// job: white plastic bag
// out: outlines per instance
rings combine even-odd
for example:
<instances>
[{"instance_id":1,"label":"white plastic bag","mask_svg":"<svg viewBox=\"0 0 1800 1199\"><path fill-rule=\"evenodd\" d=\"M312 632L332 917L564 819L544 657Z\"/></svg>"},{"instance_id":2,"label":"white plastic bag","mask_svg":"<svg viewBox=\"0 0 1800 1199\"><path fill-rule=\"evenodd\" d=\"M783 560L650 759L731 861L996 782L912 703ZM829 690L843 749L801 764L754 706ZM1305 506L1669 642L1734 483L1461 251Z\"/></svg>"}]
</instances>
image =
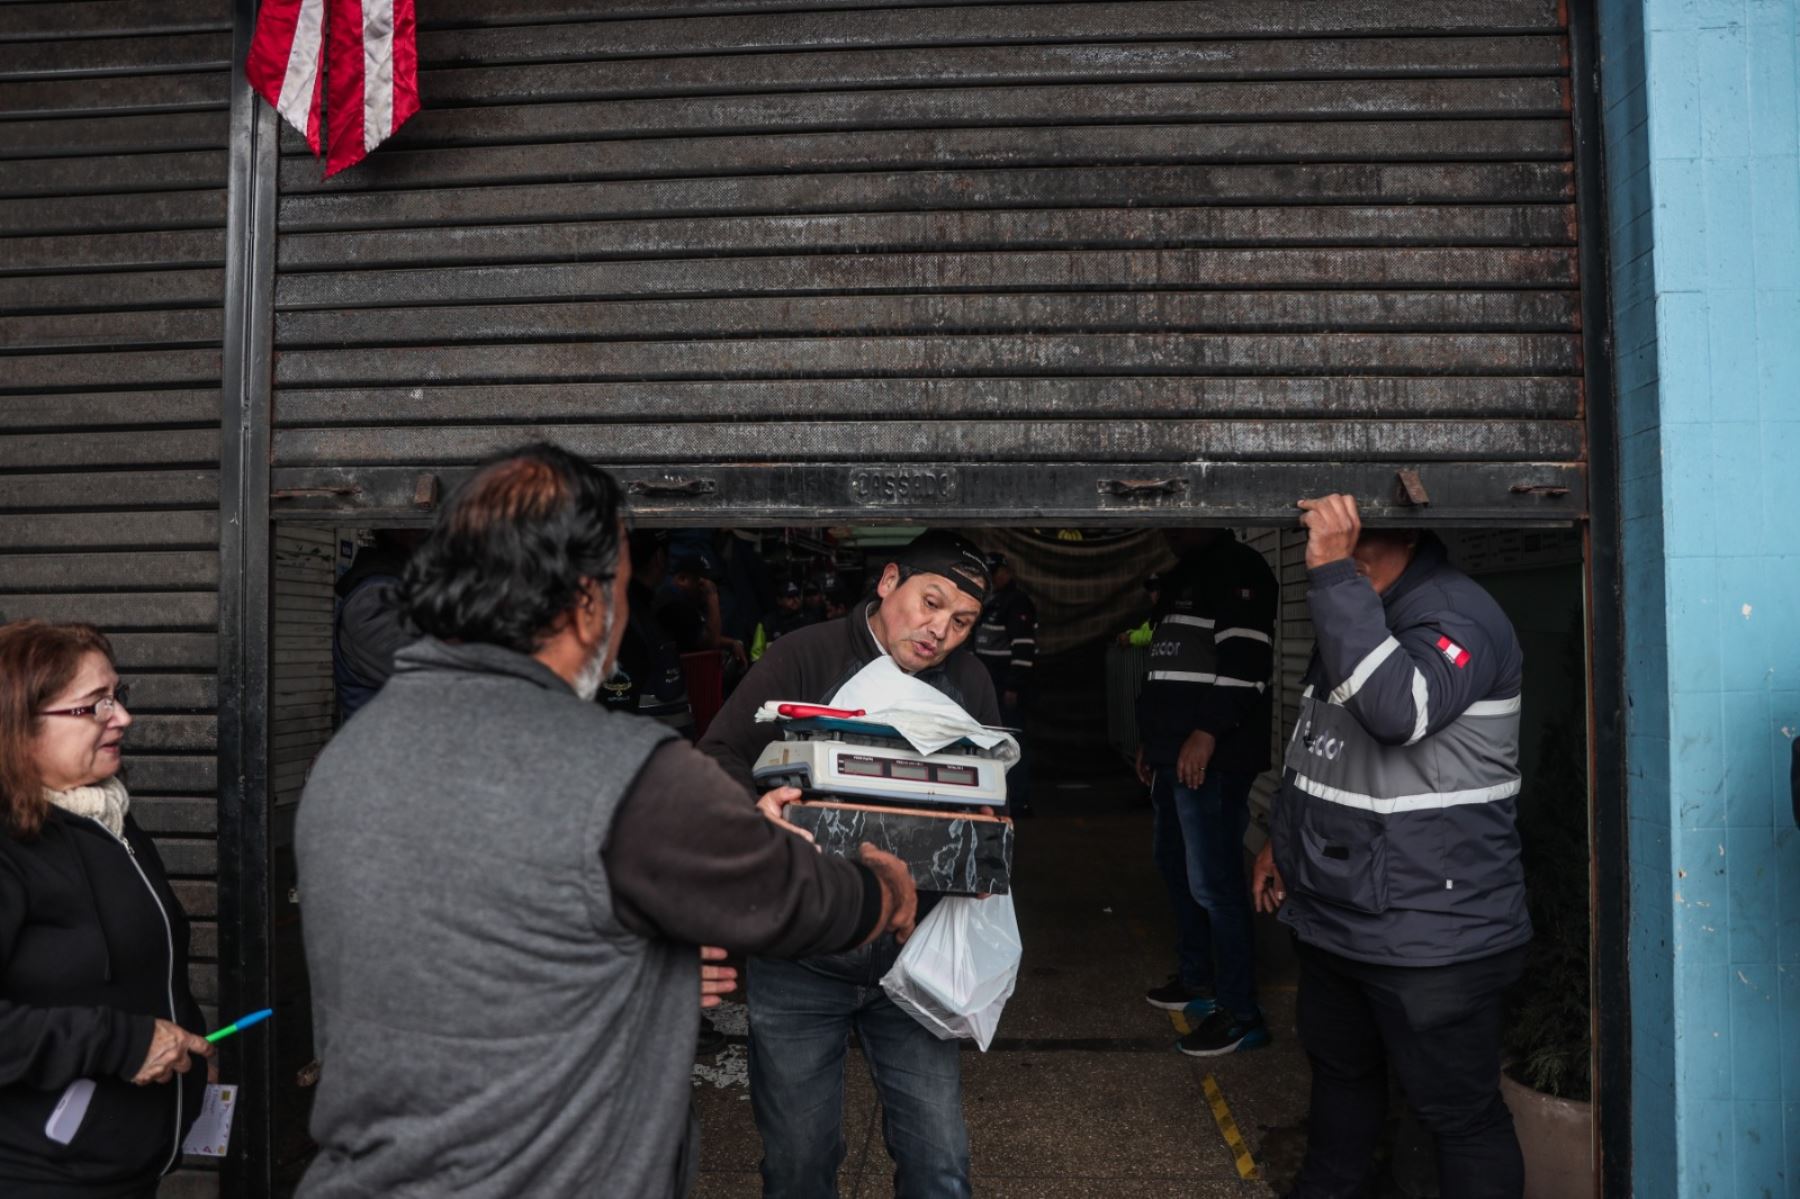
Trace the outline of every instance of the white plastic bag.
<instances>
[{"instance_id":1,"label":"white plastic bag","mask_svg":"<svg viewBox=\"0 0 1800 1199\"><path fill-rule=\"evenodd\" d=\"M881 984L888 996L940 1039L971 1038L985 1052L996 1031L1004 1005L1014 989L1023 950L1010 894L985 898L951 897L944 899L920 922Z\"/></svg>"}]
</instances>

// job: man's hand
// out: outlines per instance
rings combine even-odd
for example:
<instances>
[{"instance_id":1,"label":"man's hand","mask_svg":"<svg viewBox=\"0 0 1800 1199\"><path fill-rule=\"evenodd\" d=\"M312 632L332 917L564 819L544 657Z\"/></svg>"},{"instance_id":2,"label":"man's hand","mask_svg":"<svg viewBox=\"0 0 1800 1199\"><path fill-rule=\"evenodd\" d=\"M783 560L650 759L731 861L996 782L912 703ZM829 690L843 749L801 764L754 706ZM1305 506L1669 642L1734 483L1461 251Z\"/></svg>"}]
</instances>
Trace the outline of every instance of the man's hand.
<instances>
[{"instance_id":1,"label":"man's hand","mask_svg":"<svg viewBox=\"0 0 1800 1199\"><path fill-rule=\"evenodd\" d=\"M703 1010L720 1006L724 996L736 990L738 985L738 974L734 967L706 964L724 961L728 955L727 950L714 946L701 946L700 951L701 965L701 992L700 1005Z\"/></svg>"},{"instance_id":2,"label":"man's hand","mask_svg":"<svg viewBox=\"0 0 1800 1199\"><path fill-rule=\"evenodd\" d=\"M785 807L801 799L803 793L796 787L781 787L763 794L756 804L758 811L770 822L810 842L816 841L812 833L787 821L784 815Z\"/></svg>"},{"instance_id":3,"label":"man's hand","mask_svg":"<svg viewBox=\"0 0 1800 1199\"><path fill-rule=\"evenodd\" d=\"M875 875L883 891L882 918L871 939L892 931L903 944L913 932L917 914L917 891L908 869L900 859L865 841L860 847L859 858Z\"/></svg>"},{"instance_id":4,"label":"man's hand","mask_svg":"<svg viewBox=\"0 0 1800 1199\"><path fill-rule=\"evenodd\" d=\"M1334 494L1315 499L1303 499L1297 503L1304 513L1301 519L1301 525L1309 531L1304 563L1309 570L1351 557L1361 531L1360 517L1355 497L1345 494Z\"/></svg>"},{"instance_id":5,"label":"man's hand","mask_svg":"<svg viewBox=\"0 0 1800 1199\"><path fill-rule=\"evenodd\" d=\"M199 1055L210 1061L215 1058L217 1051L213 1044L167 1020L156 1019L152 1040L144 1062L131 1080L136 1086L167 1082L176 1074L186 1074L192 1066L191 1055Z\"/></svg>"},{"instance_id":6,"label":"man's hand","mask_svg":"<svg viewBox=\"0 0 1800 1199\"><path fill-rule=\"evenodd\" d=\"M1153 773L1146 763L1143 745L1139 744L1136 752L1135 767L1136 774L1141 784L1147 787L1153 786Z\"/></svg>"},{"instance_id":7,"label":"man's hand","mask_svg":"<svg viewBox=\"0 0 1800 1199\"><path fill-rule=\"evenodd\" d=\"M749 658L743 643L737 639L727 637L722 639L721 643L723 647L738 664L740 668L747 668L749 664Z\"/></svg>"},{"instance_id":8,"label":"man's hand","mask_svg":"<svg viewBox=\"0 0 1800 1199\"><path fill-rule=\"evenodd\" d=\"M1285 900L1285 885L1275 864L1273 854L1273 843L1272 838L1264 844L1254 862L1251 884L1253 904L1256 911L1272 914L1277 911Z\"/></svg>"},{"instance_id":9,"label":"man's hand","mask_svg":"<svg viewBox=\"0 0 1800 1199\"><path fill-rule=\"evenodd\" d=\"M1197 789L1204 784L1207 769L1216 747L1216 739L1213 734L1202 730L1193 730L1180 748L1177 764L1177 778L1181 785L1190 789Z\"/></svg>"}]
</instances>

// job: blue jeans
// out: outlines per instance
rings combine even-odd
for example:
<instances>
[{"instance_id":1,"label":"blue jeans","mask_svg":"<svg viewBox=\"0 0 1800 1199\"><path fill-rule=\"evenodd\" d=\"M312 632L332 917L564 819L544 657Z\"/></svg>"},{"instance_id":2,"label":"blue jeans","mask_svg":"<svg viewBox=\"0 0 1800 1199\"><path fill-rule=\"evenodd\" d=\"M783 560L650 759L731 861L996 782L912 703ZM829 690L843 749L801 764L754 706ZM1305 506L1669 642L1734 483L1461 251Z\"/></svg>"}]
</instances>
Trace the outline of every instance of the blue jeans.
<instances>
[{"instance_id":1,"label":"blue jeans","mask_svg":"<svg viewBox=\"0 0 1800 1199\"><path fill-rule=\"evenodd\" d=\"M1175 803L1171 770L1157 770L1151 792L1153 815L1153 859L1164 881L1177 931L1178 979L1187 988L1212 990L1214 983L1209 922L1205 910L1195 903L1188 880L1186 848Z\"/></svg>"},{"instance_id":2,"label":"blue jeans","mask_svg":"<svg viewBox=\"0 0 1800 1199\"><path fill-rule=\"evenodd\" d=\"M899 953L891 935L858 950L792 962L757 958L749 963L747 985L750 1026L750 1087L754 1118L763 1142L762 1174L764 1199L836 1199L837 1173L847 1154L843 1131L844 1081L849 1032L856 1031L882 1104L884 1141L895 1164L895 1199L969 1199L970 1154L962 1110L958 1041L941 1041L890 1001L878 984Z\"/></svg>"},{"instance_id":3,"label":"blue jeans","mask_svg":"<svg viewBox=\"0 0 1800 1199\"><path fill-rule=\"evenodd\" d=\"M1243 857L1243 839L1249 823L1248 798L1255 777L1231 772L1209 770L1201 787L1188 789L1175 781L1173 767L1156 770L1152 794L1156 815L1156 856L1171 891L1180 938L1182 981L1200 987L1210 979L1219 1005L1241 1019L1254 1019L1261 1013L1255 997L1252 909ZM1176 883L1172 833L1178 833L1188 906L1174 895Z\"/></svg>"}]
</instances>

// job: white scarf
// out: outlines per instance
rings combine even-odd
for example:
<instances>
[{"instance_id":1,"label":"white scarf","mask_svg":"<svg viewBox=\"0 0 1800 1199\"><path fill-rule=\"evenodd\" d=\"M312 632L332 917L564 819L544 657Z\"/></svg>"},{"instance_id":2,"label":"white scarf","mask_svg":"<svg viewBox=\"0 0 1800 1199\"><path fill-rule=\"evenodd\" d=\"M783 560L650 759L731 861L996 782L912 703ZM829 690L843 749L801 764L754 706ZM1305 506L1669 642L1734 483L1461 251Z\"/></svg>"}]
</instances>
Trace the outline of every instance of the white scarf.
<instances>
[{"instance_id":1,"label":"white scarf","mask_svg":"<svg viewBox=\"0 0 1800 1199\"><path fill-rule=\"evenodd\" d=\"M123 837L123 823L130 804L126 786L116 777L110 777L95 785L78 787L60 791L46 789L45 795L51 804L73 814L93 819L105 826L117 837Z\"/></svg>"}]
</instances>

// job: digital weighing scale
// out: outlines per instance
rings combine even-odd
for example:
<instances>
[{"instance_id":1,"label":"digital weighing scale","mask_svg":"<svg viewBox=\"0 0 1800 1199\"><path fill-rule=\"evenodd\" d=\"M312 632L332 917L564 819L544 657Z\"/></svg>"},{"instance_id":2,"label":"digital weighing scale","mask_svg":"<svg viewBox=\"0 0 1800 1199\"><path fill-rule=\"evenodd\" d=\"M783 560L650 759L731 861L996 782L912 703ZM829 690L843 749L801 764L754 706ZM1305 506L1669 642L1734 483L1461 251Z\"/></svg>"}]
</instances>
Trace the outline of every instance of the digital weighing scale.
<instances>
[{"instance_id":1,"label":"digital weighing scale","mask_svg":"<svg viewBox=\"0 0 1800 1199\"><path fill-rule=\"evenodd\" d=\"M815 716L783 722L784 740L769 743L752 770L759 788L795 786L807 794L912 807L1003 807L1006 801L1005 762L965 739L932 754L920 754L892 726L851 718Z\"/></svg>"},{"instance_id":2,"label":"digital weighing scale","mask_svg":"<svg viewBox=\"0 0 1800 1199\"><path fill-rule=\"evenodd\" d=\"M965 895L1009 893L1013 843L1013 823L1005 817L1007 761L1000 756L1010 742L985 750L965 737L930 754L919 752L891 725L860 719L863 713L802 704L778 704L783 739L770 743L758 758L752 774L760 791L793 785L806 797L786 807L783 818L810 833L823 851L853 857L867 840L904 861L920 890Z\"/></svg>"}]
</instances>

